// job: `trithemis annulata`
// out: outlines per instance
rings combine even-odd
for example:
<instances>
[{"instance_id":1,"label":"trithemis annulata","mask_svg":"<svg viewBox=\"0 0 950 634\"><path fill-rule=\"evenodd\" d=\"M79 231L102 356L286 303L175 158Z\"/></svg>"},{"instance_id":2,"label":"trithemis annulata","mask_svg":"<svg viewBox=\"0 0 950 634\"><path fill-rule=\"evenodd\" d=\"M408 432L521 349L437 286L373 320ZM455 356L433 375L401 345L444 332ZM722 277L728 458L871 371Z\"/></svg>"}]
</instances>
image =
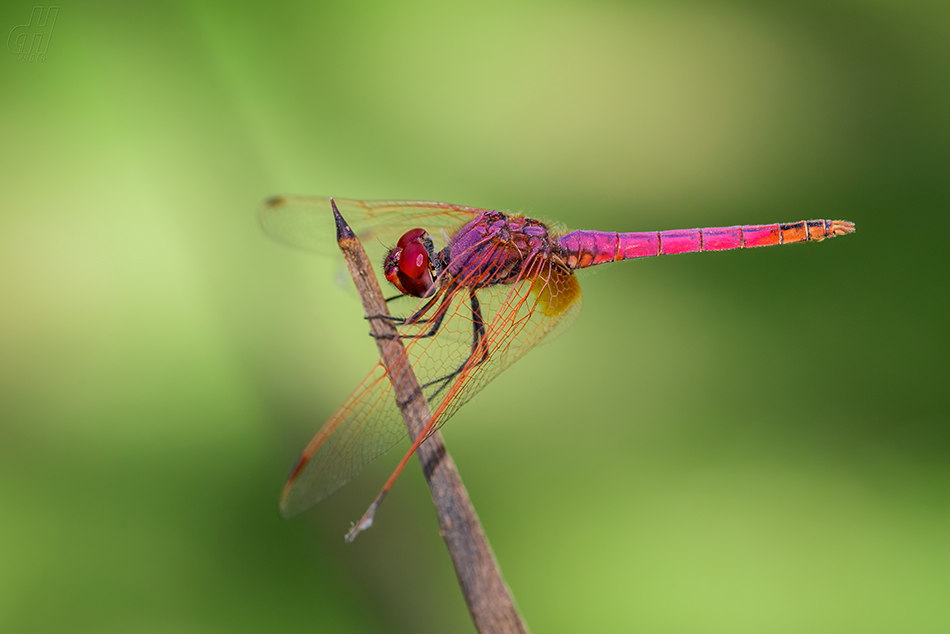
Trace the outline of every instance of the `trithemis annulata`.
<instances>
[{"instance_id":1,"label":"trithemis annulata","mask_svg":"<svg viewBox=\"0 0 950 634\"><path fill-rule=\"evenodd\" d=\"M790 223L628 233L596 231L560 232L542 222L519 215L436 202L335 200L336 205L368 252L378 251L382 277L398 289L398 298L419 298L415 309L397 323L411 363L434 416L425 431L431 433L508 366L547 337L570 326L581 308L581 293L573 270L626 259L667 254L726 250L821 240L854 232L854 223L837 220L812 220ZM283 491L280 508L284 516L296 515L337 490L369 463L408 435L383 365L379 362L317 433L294 468ZM329 252L336 250L334 217L330 197L272 197L263 203L259 217L266 232L283 243L309 250ZM408 452L399 469L423 439L425 432Z\"/></svg>"}]
</instances>

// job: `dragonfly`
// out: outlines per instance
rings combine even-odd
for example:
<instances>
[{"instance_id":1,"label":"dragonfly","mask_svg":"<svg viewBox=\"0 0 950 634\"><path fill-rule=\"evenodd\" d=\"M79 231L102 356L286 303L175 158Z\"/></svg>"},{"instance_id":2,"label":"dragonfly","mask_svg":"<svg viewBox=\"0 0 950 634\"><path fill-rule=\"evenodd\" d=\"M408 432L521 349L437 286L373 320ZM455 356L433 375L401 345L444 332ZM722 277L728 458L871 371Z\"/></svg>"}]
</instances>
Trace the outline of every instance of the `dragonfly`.
<instances>
[{"instance_id":1,"label":"dragonfly","mask_svg":"<svg viewBox=\"0 0 950 634\"><path fill-rule=\"evenodd\" d=\"M432 415L360 524L368 527L376 508L418 446L503 371L537 345L561 333L575 321L581 308L581 292L574 271L612 262L659 255L717 251L819 241L855 232L854 223L842 220L804 220L799 222L642 232L570 231L523 215L438 202L412 201L367 201L304 196L276 196L263 201L259 214L262 227L271 237L290 246L322 254L337 251L334 212L337 208L371 256L379 263L377 278L397 293L386 300L397 305L412 302L404 317L391 317ZM330 495L408 435L385 365L378 363L315 435L292 470L281 496L280 511L286 517L295 516Z\"/></svg>"}]
</instances>

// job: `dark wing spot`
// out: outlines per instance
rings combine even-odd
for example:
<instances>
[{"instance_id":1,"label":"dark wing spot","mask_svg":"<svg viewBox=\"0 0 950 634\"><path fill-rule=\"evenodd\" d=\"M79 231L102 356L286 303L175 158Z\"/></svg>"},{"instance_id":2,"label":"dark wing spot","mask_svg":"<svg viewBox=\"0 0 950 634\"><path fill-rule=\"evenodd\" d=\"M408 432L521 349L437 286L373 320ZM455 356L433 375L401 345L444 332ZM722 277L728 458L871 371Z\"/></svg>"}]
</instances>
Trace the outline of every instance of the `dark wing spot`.
<instances>
[{"instance_id":1,"label":"dark wing spot","mask_svg":"<svg viewBox=\"0 0 950 634\"><path fill-rule=\"evenodd\" d=\"M285 206L287 203L286 199L282 196L273 196L265 200L265 205L270 208L276 208Z\"/></svg>"}]
</instances>

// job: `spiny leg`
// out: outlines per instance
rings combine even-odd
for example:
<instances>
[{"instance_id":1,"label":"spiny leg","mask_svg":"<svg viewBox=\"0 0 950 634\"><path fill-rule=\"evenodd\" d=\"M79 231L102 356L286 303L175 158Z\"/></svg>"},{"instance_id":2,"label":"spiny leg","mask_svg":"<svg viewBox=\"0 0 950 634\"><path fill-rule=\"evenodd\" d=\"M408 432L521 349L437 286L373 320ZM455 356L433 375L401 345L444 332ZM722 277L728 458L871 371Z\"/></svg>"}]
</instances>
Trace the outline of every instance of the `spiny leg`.
<instances>
[{"instance_id":1,"label":"spiny leg","mask_svg":"<svg viewBox=\"0 0 950 634\"><path fill-rule=\"evenodd\" d=\"M433 337L441 327L447 313L448 304L454 294L451 289L447 289L441 296L437 295L432 297L425 305L408 318L394 318L380 315L368 316L367 319L377 318L390 319L398 325L432 324L429 330L424 334L410 335L370 334L370 336L379 339L392 339L398 336L401 339L420 339ZM433 318L427 319L422 319L431 309L441 298L441 302Z\"/></svg>"},{"instance_id":2,"label":"spiny leg","mask_svg":"<svg viewBox=\"0 0 950 634\"><path fill-rule=\"evenodd\" d=\"M405 323L406 319L405 318L388 315L377 314L375 315L369 315L364 317L365 320L379 319L380 320L391 321L397 325L401 325Z\"/></svg>"},{"instance_id":3,"label":"spiny leg","mask_svg":"<svg viewBox=\"0 0 950 634\"><path fill-rule=\"evenodd\" d=\"M379 314L366 316L363 318L367 320L376 319L380 319L394 322L400 325L407 323L426 323L426 320L420 320L419 318L429 311L439 296L435 295L420 309L408 318L395 317L390 315L383 315ZM408 296L405 294L399 294L385 299L385 303Z\"/></svg>"},{"instance_id":4,"label":"spiny leg","mask_svg":"<svg viewBox=\"0 0 950 634\"><path fill-rule=\"evenodd\" d=\"M403 325L407 318L397 317L390 315L374 314L376 315L368 315L363 318L367 320L378 319L392 322L397 325ZM401 293L384 299L387 304L392 301L409 296L405 293ZM426 304L426 307L430 307L431 302Z\"/></svg>"},{"instance_id":5,"label":"spiny leg","mask_svg":"<svg viewBox=\"0 0 950 634\"><path fill-rule=\"evenodd\" d=\"M409 318L398 317L390 315L384 315L379 314L366 316L363 318L366 320L378 319L392 322L398 326L404 325L408 322ZM412 324L425 324L430 323L431 319L419 319L418 321L410 322Z\"/></svg>"},{"instance_id":6,"label":"spiny leg","mask_svg":"<svg viewBox=\"0 0 950 634\"><path fill-rule=\"evenodd\" d=\"M405 318L388 315L377 314L375 315L369 315L364 317L365 320L379 319L393 322L401 326L406 320ZM387 304L395 300L409 296L405 293L401 293L384 299Z\"/></svg>"}]
</instances>

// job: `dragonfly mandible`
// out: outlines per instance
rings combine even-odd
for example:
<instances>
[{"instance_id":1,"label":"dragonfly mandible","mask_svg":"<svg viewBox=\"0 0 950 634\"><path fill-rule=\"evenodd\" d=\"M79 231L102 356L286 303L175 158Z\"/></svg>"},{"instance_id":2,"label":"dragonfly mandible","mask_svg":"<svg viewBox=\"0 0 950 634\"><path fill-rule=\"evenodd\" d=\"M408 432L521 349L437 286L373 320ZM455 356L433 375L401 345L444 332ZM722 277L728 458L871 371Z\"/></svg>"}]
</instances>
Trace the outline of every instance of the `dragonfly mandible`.
<instances>
[{"instance_id":1,"label":"dragonfly mandible","mask_svg":"<svg viewBox=\"0 0 950 634\"><path fill-rule=\"evenodd\" d=\"M515 361L538 344L569 327L581 308L581 292L573 271L610 262L666 254L715 251L818 241L854 232L854 223L841 220L813 220L785 223L646 232L566 231L522 215L435 202L409 201L368 201L298 196L276 196L261 205L260 220L267 234L291 246L324 253L335 252L334 202L369 254L377 254L380 276L399 292L392 298L417 301L412 312L394 321L433 415L421 437L414 443L370 510L374 510L422 439L450 419L458 409ZM336 491L371 462L408 435L385 367L380 361L316 434L293 469L281 496L280 511L286 517L298 514Z\"/></svg>"}]
</instances>

